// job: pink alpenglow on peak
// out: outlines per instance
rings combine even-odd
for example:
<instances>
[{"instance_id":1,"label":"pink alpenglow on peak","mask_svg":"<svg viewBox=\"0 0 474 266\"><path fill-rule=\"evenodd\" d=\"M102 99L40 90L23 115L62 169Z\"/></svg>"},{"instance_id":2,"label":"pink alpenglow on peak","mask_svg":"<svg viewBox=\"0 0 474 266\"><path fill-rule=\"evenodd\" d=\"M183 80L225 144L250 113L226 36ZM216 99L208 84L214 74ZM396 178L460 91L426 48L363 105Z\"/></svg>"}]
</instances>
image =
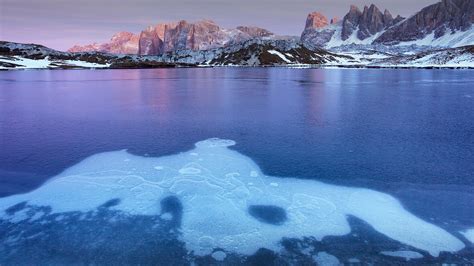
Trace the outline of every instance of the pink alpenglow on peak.
<instances>
[{"instance_id":1,"label":"pink alpenglow on peak","mask_svg":"<svg viewBox=\"0 0 474 266\"><path fill-rule=\"evenodd\" d=\"M320 29L325 27L329 25L329 22L326 16L319 12L313 12L308 15L305 28L311 28Z\"/></svg>"},{"instance_id":2,"label":"pink alpenglow on peak","mask_svg":"<svg viewBox=\"0 0 474 266\"><path fill-rule=\"evenodd\" d=\"M247 26L240 26L234 29L226 29L222 28L212 20L202 20L191 23L184 20L177 22L159 24L153 27L149 27L140 34L139 55L154 55L181 50L205 50L222 47L228 44L241 42L249 39L269 37L275 35L271 32L262 28Z\"/></svg>"},{"instance_id":3,"label":"pink alpenglow on peak","mask_svg":"<svg viewBox=\"0 0 474 266\"><path fill-rule=\"evenodd\" d=\"M253 38L264 38L274 36L272 32L258 27L248 26L240 26L234 29L226 29L222 28L212 20L202 20L192 23L185 20L167 23L161 23L154 26L150 26L143 30L140 34L126 33L121 32L113 36L110 42L105 44L94 44L82 46L75 46L68 50L71 52L96 51L120 54L125 52L128 54L151 55L159 55L164 53L182 50L205 50L222 47L229 44L241 42Z\"/></svg>"},{"instance_id":4,"label":"pink alpenglow on peak","mask_svg":"<svg viewBox=\"0 0 474 266\"><path fill-rule=\"evenodd\" d=\"M138 54L138 45L140 36L136 34L129 32L119 32L112 36L109 42L101 44L95 43L87 45L82 46L76 45L67 50L69 52L91 52L95 51L116 54Z\"/></svg>"}]
</instances>

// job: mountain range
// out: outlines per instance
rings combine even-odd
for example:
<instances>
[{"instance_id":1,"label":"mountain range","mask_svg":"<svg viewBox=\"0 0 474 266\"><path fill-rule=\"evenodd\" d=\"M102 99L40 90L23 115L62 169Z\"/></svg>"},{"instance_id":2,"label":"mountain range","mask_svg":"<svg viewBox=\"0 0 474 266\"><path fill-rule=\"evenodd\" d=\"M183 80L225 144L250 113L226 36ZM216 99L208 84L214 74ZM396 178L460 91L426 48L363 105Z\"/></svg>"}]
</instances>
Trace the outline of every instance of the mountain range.
<instances>
[{"instance_id":1,"label":"mountain range","mask_svg":"<svg viewBox=\"0 0 474 266\"><path fill-rule=\"evenodd\" d=\"M192 23L182 20L177 22L163 23L148 27L139 34L135 34L128 32L120 32L114 35L108 43L100 44L95 43L90 45L80 46L76 45L68 50L70 52L86 52L95 51L119 54L158 55L168 52L172 52L180 50L207 50L237 43L254 38L262 38L275 36L272 32L258 27L246 26L240 26L234 29L224 29L211 20L203 20Z\"/></svg>"},{"instance_id":2,"label":"mountain range","mask_svg":"<svg viewBox=\"0 0 474 266\"><path fill-rule=\"evenodd\" d=\"M233 29L222 28L211 20L203 20L195 22L182 21L158 24L145 29L138 34L127 32L118 32L106 43L72 47L68 52L60 52L40 45L15 43L0 41L0 69L51 68L144 68L198 66L282 66L305 67L373 67L474 68L474 0L443 0L437 3L424 8L412 16L405 18L398 15L394 16L387 10L382 11L375 5L366 6L361 9L353 5L342 19L334 18L329 19L321 12L310 12L306 18L301 36L280 36L262 28L251 26L240 26Z\"/></svg>"},{"instance_id":3,"label":"mountain range","mask_svg":"<svg viewBox=\"0 0 474 266\"><path fill-rule=\"evenodd\" d=\"M456 47L474 44L474 0L444 0L426 7L410 17L393 16L389 10L382 11L375 5L365 6L362 10L353 4L346 15L340 20L336 18L329 19L323 14L319 12L312 12L307 16L305 26L301 35L298 39L306 46L313 48L322 48L331 49L337 47L352 45L377 45L392 46L413 45L435 47ZM203 20L192 23L182 20L177 22L163 23L148 27L138 34L127 32L120 32L114 35L109 42L101 44L96 43L82 46L77 45L70 48L68 52L86 52L95 51L116 54L157 55L184 50L206 50L228 46L252 39L295 39L290 37L279 36L265 29L252 26L240 26L233 29L224 29L211 20Z\"/></svg>"}]
</instances>

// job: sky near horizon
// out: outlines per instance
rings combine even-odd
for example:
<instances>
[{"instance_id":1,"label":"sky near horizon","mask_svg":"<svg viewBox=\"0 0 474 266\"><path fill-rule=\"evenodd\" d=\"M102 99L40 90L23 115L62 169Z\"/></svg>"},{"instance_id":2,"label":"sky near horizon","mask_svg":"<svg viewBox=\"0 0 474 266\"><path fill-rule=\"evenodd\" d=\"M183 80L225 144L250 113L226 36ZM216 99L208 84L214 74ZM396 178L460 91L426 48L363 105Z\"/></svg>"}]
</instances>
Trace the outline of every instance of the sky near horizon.
<instances>
[{"instance_id":1,"label":"sky near horizon","mask_svg":"<svg viewBox=\"0 0 474 266\"><path fill-rule=\"evenodd\" d=\"M259 26L283 35L300 35L303 29L307 14L313 11L320 11L329 18L334 17L342 18L347 12L351 3L361 8L365 5L376 4L381 10L388 9L395 16L399 14L406 17L411 15L426 6L438 2L437 0L289 0L135 0L74 0L0 0L0 40L29 43L36 43L60 50L66 50L76 44L86 44L94 42L105 42L115 33L121 31L129 31L138 33L149 25L183 19L191 21L202 19L212 19L224 28L231 28L241 25Z\"/></svg>"}]
</instances>

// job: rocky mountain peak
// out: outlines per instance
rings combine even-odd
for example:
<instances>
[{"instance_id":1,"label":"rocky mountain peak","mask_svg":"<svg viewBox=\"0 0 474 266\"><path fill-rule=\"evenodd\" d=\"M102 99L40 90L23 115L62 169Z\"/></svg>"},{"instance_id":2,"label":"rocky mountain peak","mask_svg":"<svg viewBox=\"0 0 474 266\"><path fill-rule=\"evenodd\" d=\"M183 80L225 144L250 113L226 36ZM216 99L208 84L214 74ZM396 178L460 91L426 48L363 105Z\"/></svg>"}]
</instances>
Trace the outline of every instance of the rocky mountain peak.
<instances>
[{"instance_id":1,"label":"rocky mountain peak","mask_svg":"<svg viewBox=\"0 0 474 266\"><path fill-rule=\"evenodd\" d=\"M394 21L393 17L390 12L386 9L383 14L378 7L374 3L369 6L364 6L362 13L358 7L352 6L349 11L344 18L342 32L341 36L342 40L347 40L353 33L357 31L357 35L356 35L359 40L363 40L368 38L393 25Z\"/></svg>"},{"instance_id":2,"label":"rocky mountain peak","mask_svg":"<svg viewBox=\"0 0 474 266\"><path fill-rule=\"evenodd\" d=\"M354 5L350 5L350 8L349 13L361 13L361 12L358 6Z\"/></svg>"},{"instance_id":3,"label":"rocky mountain peak","mask_svg":"<svg viewBox=\"0 0 474 266\"><path fill-rule=\"evenodd\" d=\"M341 36L342 40L346 40L351 36L353 32L357 27L359 23L360 18L362 15L362 13L358 7L354 5L351 5L350 8L349 12L344 16L342 25L343 25Z\"/></svg>"},{"instance_id":4,"label":"rocky mountain peak","mask_svg":"<svg viewBox=\"0 0 474 266\"><path fill-rule=\"evenodd\" d=\"M316 48L322 46L330 40L336 30L332 27L328 27L328 25L337 23L338 19L334 18L329 22L326 16L319 12L311 12L307 17L306 21L305 28L301 36L301 41L308 45L308 47Z\"/></svg>"},{"instance_id":5,"label":"rocky mountain peak","mask_svg":"<svg viewBox=\"0 0 474 266\"><path fill-rule=\"evenodd\" d=\"M136 34L129 32L118 32L112 36L111 41L114 42L127 41L136 36L134 35Z\"/></svg>"},{"instance_id":6,"label":"rocky mountain peak","mask_svg":"<svg viewBox=\"0 0 474 266\"><path fill-rule=\"evenodd\" d=\"M413 16L400 23L403 19L401 20L397 17L394 22L397 26L389 29L380 36L375 42L380 43L389 44L401 42L418 40L423 38L430 34L434 34L434 38L438 38L446 34L449 34L458 31L465 31L470 29L474 23L474 0L442 0L442 1L424 8Z\"/></svg>"},{"instance_id":7,"label":"rocky mountain peak","mask_svg":"<svg viewBox=\"0 0 474 266\"><path fill-rule=\"evenodd\" d=\"M274 35L275 34L263 28L252 26L238 26L236 29L250 36L255 37L266 37Z\"/></svg>"},{"instance_id":8,"label":"rocky mountain peak","mask_svg":"<svg viewBox=\"0 0 474 266\"><path fill-rule=\"evenodd\" d=\"M365 7L363 12L359 21L359 30L357 36L361 41L380 32L393 24L393 18L390 12L387 9L383 14L378 7L373 4L369 8Z\"/></svg>"},{"instance_id":9,"label":"rocky mountain peak","mask_svg":"<svg viewBox=\"0 0 474 266\"><path fill-rule=\"evenodd\" d=\"M181 50L206 50L221 47L229 43L234 43L253 38L273 36L272 32L258 27L246 26L240 26L235 29L230 30L221 28L218 24L213 21L208 19L204 19L196 22L190 22L183 20L172 23L165 23L159 24L152 29L148 29L142 32L140 39L140 43L139 54L146 55L158 55L163 53Z\"/></svg>"},{"instance_id":10,"label":"rocky mountain peak","mask_svg":"<svg viewBox=\"0 0 474 266\"><path fill-rule=\"evenodd\" d=\"M140 37L139 35L129 32L119 32L114 34L108 43L101 44L95 43L87 45L82 46L76 45L67 50L70 52L90 52L94 51L110 53L117 54L138 54L138 45Z\"/></svg>"},{"instance_id":11,"label":"rocky mountain peak","mask_svg":"<svg viewBox=\"0 0 474 266\"><path fill-rule=\"evenodd\" d=\"M329 25L329 22L326 16L319 12L311 12L307 17L305 29L311 28L320 29L325 27Z\"/></svg>"}]
</instances>

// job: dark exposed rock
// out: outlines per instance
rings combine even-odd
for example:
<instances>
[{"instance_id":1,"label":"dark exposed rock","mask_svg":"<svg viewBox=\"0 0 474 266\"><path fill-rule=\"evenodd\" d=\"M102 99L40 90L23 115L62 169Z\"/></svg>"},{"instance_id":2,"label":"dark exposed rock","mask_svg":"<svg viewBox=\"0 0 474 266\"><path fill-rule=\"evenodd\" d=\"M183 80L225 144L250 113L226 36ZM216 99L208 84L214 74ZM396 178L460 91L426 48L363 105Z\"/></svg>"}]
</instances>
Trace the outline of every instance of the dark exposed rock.
<instances>
[{"instance_id":1,"label":"dark exposed rock","mask_svg":"<svg viewBox=\"0 0 474 266\"><path fill-rule=\"evenodd\" d=\"M393 21L393 18L389 11L386 10L384 14L374 5L372 4L369 8L366 6L360 18L359 23L359 30L357 36L361 41L381 31L390 26Z\"/></svg>"},{"instance_id":2,"label":"dark exposed rock","mask_svg":"<svg viewBox=\"0 0 474 266\"><path fill-rule=\"evenodd\" d=\"M348 14L344 17L343 24L341 39L346 40L352 35L354 31L357 31L357 37L360 41L368 38L388 28L394 24L394 19L390 12L386 9L383 14L373 3L370 7L365 6L362 13L356 6L352 6Z\"/></svg>"},{"instance_id":3,"label":"dark exposed rock","mask_svg":"<svg viewBox=\"0 0 474 266\"><path fill-rule=\"evenodd\" d=\"M464 31L469 29L474 22L474 1L470 0L442 0L442 1L424 8L419 12L413 16L407 19L403 22L389 29L374 41L377 43L392 44L407 41L412 41L424 38L427 35L434 33L435 39L445 34L457 31Z\"/></svg>"},{"instance_id":4,"label":"dark exposed rock","mask_svg":"<svg viewBox=\"0 0 474 266\"><path fill-rule=\"evenodd\" d=\"M358 7L353 5L351 5L350 10L344 17L343 19L341 37L342 40L347 40L357 28L359 24L360 19L362 15L362 13Z\"/></svg>"},{"instance_id":5,"label":"dark exposed rock","mask_svg":"<svg viewBox=\"0 0 474 266\"><path fill-rule=\"evenodd\" d=\"M393 24L394 25L395 25L403 21L405 18L399 15L396 15L398 16L394 19Z\"/></svg>"}]
</instances>

